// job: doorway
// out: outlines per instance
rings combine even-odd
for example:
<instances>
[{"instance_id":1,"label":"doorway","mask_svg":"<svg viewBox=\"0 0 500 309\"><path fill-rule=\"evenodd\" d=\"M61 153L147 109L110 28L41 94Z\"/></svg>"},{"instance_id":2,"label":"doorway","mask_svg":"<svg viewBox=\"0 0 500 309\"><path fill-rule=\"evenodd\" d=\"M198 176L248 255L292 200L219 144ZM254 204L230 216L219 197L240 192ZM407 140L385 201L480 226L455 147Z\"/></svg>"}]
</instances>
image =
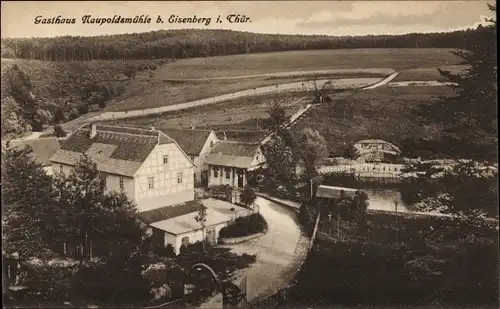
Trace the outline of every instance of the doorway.
<instances>
[{"instance_id":1,"label":"doorway","mask_svg":"<svg viewBox=\"0 0 500 309\"><path fill-rule=\"evenodd\" d=\"M238 174L238 183L237 187L240 188L242 188L244 186L243 181L243 175L244 175L242 171L240 171L236 174Z\"/></svg>"},{"instance_id":2,"label":"doorway","mask_svg":"<svg viewBox=\"0 0 500 309\"><path fill-rule=\"evenodd\" d=\"M206 238L208 243L212 245L215 245L216 243L216 232L215 227L208 227L206 231Z\"/></svg>"}]
</instances>

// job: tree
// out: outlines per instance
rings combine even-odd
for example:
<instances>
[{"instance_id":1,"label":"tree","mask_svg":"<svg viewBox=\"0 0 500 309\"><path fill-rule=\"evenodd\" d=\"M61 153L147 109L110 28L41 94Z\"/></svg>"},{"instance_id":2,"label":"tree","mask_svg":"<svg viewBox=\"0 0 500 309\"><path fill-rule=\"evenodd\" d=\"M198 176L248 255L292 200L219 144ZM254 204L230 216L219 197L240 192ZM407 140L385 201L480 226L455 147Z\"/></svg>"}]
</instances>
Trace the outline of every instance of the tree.
<instances>
[{"instance_id":1,"label":"tree","mask_svg":"<svg viewBox=\"0 0 500 309\"><path fill-rule=\"evenodd\" d=\"M329 80L325 82L324 82L320 89L319 87L318 89L317 78L317 76L315 76L313 82L312 81L314 88L314 96L315 98L314 103L323 103L324 101L324 92L327 86L331 85L333 81Z\"/></svg>"},{"instance_id":2,"label":"tree","mask_svg":"<svg viewBox=\"0 0 500 309\"><path fill-rule=\"evenodd\" d=\"M2 150L2 208L4 216L3 227L3 250L8 254L17 254L22 261L33 257L40 258L46 258L46 249L51 247L54 243L47 225L52 219L52 215L55 210L52 203L52 186L51 177L47 175L40 164L33 160L30 155L32 151L30 147L22 149L11 148Z\"/></svg>"},{"instance_id":3,"label":"tree","mask_svg":"<svg viewBox=\"0 0 500 309\"><path fill-rule=\"evenodd\" d=\"M286 113L282 105L280 104L276 101L274 101L271 105L268 111L269 116L270 115L272 123L271 126L273 132L277 132L280 127L287 122Z\"/></svg>"},{"instance_id":4,"label":"tree","mask_svg":"<svg viewBox=\"0 0 500 309\"><path fill-rule=\"evenodd\" d=\"M136 76L137 72L137 68L134 66L130 65L126 67L123 73L124 73L124 75L130 79L132 79Z\"/></svg>"},{"instance_id":5,"label":"tree","mask_svg":"<svg viewBox=\"0 0 500 309\"><path fill-rule=\"evenodd\" d=\"M54 115L53 122L57 124L65 121L66 119L65 115L64 114L64 110L63 112L62 108L57 108L55 113Z\"/></svg>"},{"instance_id":6,"label":"tree","mask_svg":"<svg viewBox=\"0 0 500 309\"><path fill-rule=\"evenodd\" d=\"M1 113L1 132L3 136L10 134L17 135L25 132L31 130L31 126L27 122L22 113L22 111L18 103L11 96L7 96L2 98L1 105L2 112Z\"/></svg>"},{"instance_id":7,"label":"tree","mask_svg":"<svg viewBox=\"0 0 500 309\"><path fill-rule=\"evenodd\" d=\"M67 134L66 133L60 125L55 125L54 128L54 135L57 137L66 137Z\"/></svg>"},{"instance_id":8,"label":"tree","mask_svg":"<svg viewBox=\"0 0 500 309\"><path fill-rule=\"evenodd\" d=\"M203 241L202 239L203 253L205 253L205 249L206 239L205 232L207 217L207 211L205 207L203 206L198 212L198 213L195 217L196 222L198 222L201 226Z\"/></svg>"},{"instance_id":9,"label":"tree","mask_svg":"<svg viewBox=\"0 0 500 309\"><path fill-rule=\"evenodd\" d=\"M95 163L87 156L83 155L69 176L56 175L54 182L55 202L58 207L59 213L55 219L57 228L53 231L53 238L59 240L61 244L65 242L73 244L80 244L85 248L81 254L77 256L80 262L88 261L94 256L93 247L99 252L99 258L106 259L125 254L132 255L142 243L145 238L145 231L137 219L135 206L124 193L106 192L105 176L98 171Z\"/></svg>"},{"instance_id":10,"label":"tree","mask_svg":"<svg viewBox=\"0 0 500 309\"><path fill-rule=\"evenodd\" d=\"M240 194L240 201L246 206L248 206L254 203L257 197L255 192L252 188L248 187L245 187Z\"/></svg>"},{"instance_id":11,"label":"tree","mask_svg":"<svg viewBox=\"0 0 500 309\"><path fill-rule=\"evenodd\" d=\"M451 134L456 134L462 143L468 144L469 141L484 141L484 133L493 137L484 142L488 148L497 149L497 90L497 59L496 36L496 19L488 19L489 25L478 27L466 42L467 44L465 50L451 52L461 59L463 64L470 66L464 73L456 74L443 70L438 70L441 75L456 85L450 86L457 90L458 96L443 98L436 104L419 106L418 114L425 123L436 122L443 123ZM497 160L495 151L482 151L471 155L480 160ZM496 12L496 5L488 5L491 11Z\"/></svg>"},{"instance_id":12,"label":"tree","mask_svg":"<svg viewBox=\"0 0 500 309\"><path fill-rule=\"evenodd\" d=\"M286 145L285 140L277 136L273 136L266 144L262 146L263 153L266 158L266 160L268 167L266 170L267 178L276 180L278 182L283 184L294 183L296 178L295 176L296 164L294 157L293 149Z\"/></svg>"},{"instance_id":13,"label":"tree","mask_svg":"<svg viewBox=\"0 0 500 309\"><path fill-rule=\"evenodd\" d=\"M296 139L296 147L295 151L297 152L299 158L302 162L304 168L303 173L304 180L309 181L318 174L316 167L318 160L327 156L326 142L323 136L316 130L307 127L301 131Z\"/></svg>"},{"instance_id":14,"label":"tree","mask_svg":"<svg viewBox=\"0 0 500 309\"><path fill-rule=\"evenodd\" d=\"M345 149L344 153L344 157L349 159L354 160L358 159L360 157L360 153L358 149L353 145L351 144Z\"/></svg>"}]
</instances>

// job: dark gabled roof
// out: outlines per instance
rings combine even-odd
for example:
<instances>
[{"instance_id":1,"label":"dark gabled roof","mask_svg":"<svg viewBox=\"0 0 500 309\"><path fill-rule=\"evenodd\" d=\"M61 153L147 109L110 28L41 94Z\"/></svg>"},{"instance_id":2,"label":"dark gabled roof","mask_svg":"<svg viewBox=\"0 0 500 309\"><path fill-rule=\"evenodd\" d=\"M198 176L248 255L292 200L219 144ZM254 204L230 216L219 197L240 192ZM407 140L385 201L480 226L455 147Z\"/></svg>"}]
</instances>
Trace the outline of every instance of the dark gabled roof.
<instances>
[{"instance_id":1,"label":"dark gabled roof","mask_svg":"<svg viewBox=\"0 0 500 309\"><path fill-rule=\"evenodd\" d=\"M229 141L218 141L214 146L206 158L206 163L212 165L225 166L241 168L247 168L251 166L252 160L260 145L253 143L245 143Z\"/></svg>"},{"instance_id":2,"label":"dark gabled roof","mask_svg":"<svg viewBox=\"0 0 500 309\"><path fill-rule=\"evenodd\" d=\"M165 128L161 127L157 128L176 141L179 146L183 149L186 154L195 156L199 155L203 148L209 136L212 131L208 130L188 129L181 129Z\"/></svg>"},{"instance_id":3,"label":"dark gabled roof","mask_svg":"<svg viewBox=\"0 0 500 309\"><path fill-rule=\"evenodd\" d=\"M71 134L61 147L50 159L53 162L71 165L75 165L81 156L81 154L87 154L97 164L100 171L121 175L129 176L133 176L155 147L159 144L163 144L174 143L174 141L166 135L158 131L147 130L141 128L110 126L105 125L96 125L96 133L94 137L90 138L91 126L86 126L81 128Z\"/></svg>"},{"instance_id":4,"label":"dark gabled roof","mask_svg":"<svg viewBox=\"0 0 500 309\"><path fill-rule=\"evenodd\" d=\"M226 137L228 141L233 141L249 143L258 143L264 139L266 135L266 132L262 131L239 130L223 130L221 131L216 131L215 134L219 140L224 140Z\"/></svg>"},{"instance_id":5,"label":"dark gabled roof","mask_svg":"<svg viewBox=\"0 0 500 309\"><path fill-rule=\"evenodd\" d=\"M19 149L29 145L33 151L30 155L34 160L38 162L43 166L50 166L50 159L57 151L61 146L57 138L53 137L47 138L42 138L30 140L16 140L10 141L9 147L14 147Z\"/></svg>"},{"instance_id":6,"label":"dark gabled roof","mask_svg":"<svg viewBox=\"0 0 500 309\"><path fill-rule=\"evenodd\" d=\"M187 214L199 211L201 209L206 207L202 205L199 201L194 200L192 201L188 201L184 203L175 205L167 206L163 207L142 212L138 213L140 220L147 224L149 224L181 216Z\"/></svg>"}]
</instances>

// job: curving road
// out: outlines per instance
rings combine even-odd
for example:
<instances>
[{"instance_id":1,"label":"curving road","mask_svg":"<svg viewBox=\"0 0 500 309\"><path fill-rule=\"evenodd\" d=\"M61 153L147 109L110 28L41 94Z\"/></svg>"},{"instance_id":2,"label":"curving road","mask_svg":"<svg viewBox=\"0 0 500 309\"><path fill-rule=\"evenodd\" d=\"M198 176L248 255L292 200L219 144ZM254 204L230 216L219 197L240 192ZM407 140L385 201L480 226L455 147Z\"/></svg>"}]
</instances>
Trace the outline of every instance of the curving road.
<instances>
[{"instance_id":1,"label":"curving road","mask_svg":"<svg viewBox=\"0 0 500 309\"><path fill-rule=\"evenodd\" d=\"M213 97L184 103L165 106L154 108L136 110L120 112L106 112L97 116L84 120L83 123L110 120L123 119L157 114L213 104L242 97L269 94L284 91L305 91L314 89L313 81L302 81L262 87L239 91L232 93ZM369 86L381 81L381 78L346 78L342 79L321 79L315 81L320 85L326 82L331 82L331 86L338 89L361 88Z\"/></svg>"},{"instance_id":2,"label":"curving road","mask_svg":"<svg viewBox=\"0 0 500 309\"><path fill-rule=\"evenodd\" d=\"M306 246L302 246L301 240L307 239L302 236L302 232L297 220L296 212L290 208L278 205L261 197L257 197L256 203L259 207L259 211L266 220L268 224L268 232L262 236L244 243L228 246L234 253L256 255L256 262L247 268L237 271L233 277L233 283L239 285L243 278L247 277L247 300L252 303L258 300L272 295L279 289L287 285L298 270L306 256L307 252ZM217 307L214 302L221 297L216 296L205 303L202 308Z\"/></svg>"}]
</instances>

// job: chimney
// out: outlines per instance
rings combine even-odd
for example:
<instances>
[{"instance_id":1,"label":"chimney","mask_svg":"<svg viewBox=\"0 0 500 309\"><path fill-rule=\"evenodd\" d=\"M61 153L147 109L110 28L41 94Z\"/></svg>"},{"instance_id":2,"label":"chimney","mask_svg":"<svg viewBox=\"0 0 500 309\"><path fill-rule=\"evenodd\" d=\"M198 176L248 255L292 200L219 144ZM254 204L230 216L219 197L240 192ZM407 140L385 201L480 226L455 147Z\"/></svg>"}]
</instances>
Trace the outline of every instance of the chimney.
<instances>
[{"instance_id":1,"label":"chimney","mask_svg":"<svg viewBox=\"0 0 500 309\"><path fill-rule=\"evenodd\" d=\"M96 123L92 123L91 125L91 129L90 138L94 138L96 136L97 130L97 125Z\"/></svg>"}]
</instances>

